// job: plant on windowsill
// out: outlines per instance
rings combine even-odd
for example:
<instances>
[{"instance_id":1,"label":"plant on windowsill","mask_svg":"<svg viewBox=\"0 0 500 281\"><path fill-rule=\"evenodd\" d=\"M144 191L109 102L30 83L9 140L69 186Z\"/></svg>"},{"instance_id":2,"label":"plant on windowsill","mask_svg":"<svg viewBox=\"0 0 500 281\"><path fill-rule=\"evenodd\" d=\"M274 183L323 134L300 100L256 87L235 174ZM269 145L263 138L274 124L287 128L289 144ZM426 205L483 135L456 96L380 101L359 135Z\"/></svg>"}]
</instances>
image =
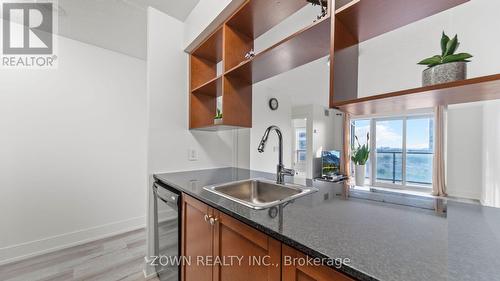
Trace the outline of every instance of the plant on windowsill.
<instances>
[{"instance_id":1,"label":"plant on windowsill","mask_svg":"<svg viewBox=\"0 0 500 281\"><path fill-rule=\"evenodd\" d=\"M222 113L220 109L217 109L217 112L215 117L214 118L214 125L219 125L223 123L223 117Z\"/></svg>"},{"instance_id":2,"label":"plant on windowsill","mask_svg":"<svg viewBox=\"0 0 500 281\"><path fill-rule=\"evenodd\" d=\"M352 154L351 159L355 166L355 182L356 186L365 186L365 180L366 164L369 158L370 153L369 142L369 133L367 133L367 142L368 143L361 145L357 136L354 137L357 143L357 148L353 144L351 148Z\"/></svg>"},{"instance_id":3,"label":"plant on windowsill","mask_svg":"<svg viewBox=\"0 0 500 281\"><path fill-rule=\"evenodd\" d=\"M467 59L474 57L467 53L462 53L454 54L460 45L457 34L452 40L443 32L441 42L441 55L437 55L421 61L417 64L429 66L423 71L422 86L427 86L455 81L464 80L467 78L467 63L471 61Z\"/></svg>"}]
</instances>

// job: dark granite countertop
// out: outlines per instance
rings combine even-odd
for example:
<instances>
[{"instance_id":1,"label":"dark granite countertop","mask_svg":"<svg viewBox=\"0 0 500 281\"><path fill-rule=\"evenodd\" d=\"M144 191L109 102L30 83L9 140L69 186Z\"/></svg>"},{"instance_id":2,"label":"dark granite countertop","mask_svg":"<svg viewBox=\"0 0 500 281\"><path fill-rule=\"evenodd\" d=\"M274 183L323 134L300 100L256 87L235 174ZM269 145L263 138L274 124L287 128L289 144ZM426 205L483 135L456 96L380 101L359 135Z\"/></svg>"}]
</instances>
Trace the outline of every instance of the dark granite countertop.
<instances>
[{"instance_id":1,"label":"dark granite countertop","mask_svg":"<svg viewBox=\"0 0 500 281\"><path fill-rule=\"evenodd\" d=\"M401 281L431 281L450 280L465 281L500 280L500 209L490 208L478 205L387 193L375 193L367 191L352 191L347 199L342 184L308 180L296 183L319 188L318 192L302 197L287 205L282 210L282 216L271 217L268 210L254 210L204 190L203 186L253 178L264 178L275 179L272 174L234 168L215 169L159 174L155 175L155 179L180 191L190 195L262 231L280 241L313 257L326 258L349 258L351 262L339 270L360 280ZM446 206L446 212L434 212L434 206Z\"/></svg>"}]
</instances>

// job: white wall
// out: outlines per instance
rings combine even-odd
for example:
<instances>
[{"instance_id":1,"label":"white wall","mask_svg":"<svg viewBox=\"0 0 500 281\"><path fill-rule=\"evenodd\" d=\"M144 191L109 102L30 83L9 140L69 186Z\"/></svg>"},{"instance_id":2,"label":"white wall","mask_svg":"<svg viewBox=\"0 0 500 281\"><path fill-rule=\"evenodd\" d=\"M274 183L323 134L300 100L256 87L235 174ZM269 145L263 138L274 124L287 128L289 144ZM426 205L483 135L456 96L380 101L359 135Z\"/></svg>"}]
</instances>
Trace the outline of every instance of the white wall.
<instances>
[{"instance_id":1,"label":"white wall","mask_svg":"<svg viewBox=\"0 0 500 281\"><path fill-rule=\"evenodd\" d=\"M440 53L440 40L443 29L450 36L457 34L461 43L458 52L468 52L475 56L468 65L469 77L474 77L500 73L500 54L494 46L500 42L500 37L497 30L500 25L500 18L498 14L500 7L500 1L486 0L474 0L462 5L391 32L362 43L359 49L359 91L358 96L362 97L421 86L421 74L425 67L417 65L420 60Z\"/></svg>"},{"instance_id":2,"label":"white wall","mask_svg":"<svg viewBox=\"0 0 500 281\"><path fill-rule=\"evenodd\" d=\"M314 118L314 105L310 104L308 105L296 106L292 107L292 119L302 118L306 120L306 134L307 138L306 153L306 178L313 178L313 161L315 156L313 152L314 150L313 136Z\"/></svg>"},{"instance_id":3,"label":"white wall","mask_svg":"<svg viewBox=\"0 0 500 281\"><path fill-rule=\"evenodd\" d=\"M483 112L483 138L482 142L483 152L482 154L483 158L483 166L482 183L483 183L481 195L481 202L485 205L500 208L500 100L484 103Z\"/></svg>"},{"instance_id":4,"label":"white wall","mask_svg":"<svg viewBox=\"0 0 500 281\"><path fill-rule=\"evenodd\" d=\"M448 111L447 170L448 192L451 196L480 200L485 206L500 207L500 101L488 101L450 106Z\"/></svg>"},{"instance_id":5,"label":"white wall","mask_svg":"<svg viewBox=\"0 0 500 281\"><path fill-rule=\"evenodd\" d=\"M498 34L500 1L484 0L475 0L362 43L359 47L359 59L358 96L362 97L421 86L421 74L425 67L416 64L422 59L440 53L440 46L439 41L443 30L450 36L457 34L461 43L459 52L468 52L475 56L468 65L468 78L500 73L500 54L493 46L500 41ZM483 167L483 124L483 107L480 103L462 106L451 106L448 115L448 154L447 158L448 190L450 195L475 199L480 199L482 191ZM485 170L496 167L490 162L486 162ZM498 138L492 138L498 142Z\"/></svg>"},{"instance_id":6,"label":"white wall","mask_svg":"<svg viewBox=\"0 0 500 281\"><path fill-rule=\"evenodd\" d=\"M324 141L321 134L313 138L313 120L321 115L314 115L314 108L323 114L322 106L328 107L329 71L326 58L322 58L282 74L253 85L253 126L250 132L250 168L257 170L275 173L278 159L277 150L277 139L273 133L268 142L267 150L261 154L257 152L257 147L266 128L271 125L278 125L283 132L284 142L284 163L286 167L292 167L292 143L293 139L292 118L308 118L308 136L307 177L312 178L313 142ZM319 5L315 7L308 5L291 16L255 40L255 49L258 53L297 31L311 24L320 11ZM279 101L279 110L271 111L268 106L268 100L275 96ZM316 124L321 132L327 134L326 126L318 118ZM319 146L325 146L322 142Z\"/></svg>"},{"instance_id":7,"label":"white wall","mask_svg":"<svg viewBox=\"0 0 500 281\"><path fill-rule=\"evenodd\" d=\"M284 152L283 159L285 167L291 167L291 156L290 152L292 148L292 108L290 96L286 93L281 92L267 87L265 83L258 83L253 86L252 115L253 124L250 130L250 168L254 170L270 172L275 173L278 162L278 139L276 133L272 132L268 140L264 153L258 153L257 148L264 133L267 128L272 125L278 126L281 130L283 134L283 150ZM268 103L269 99L275 97L279 102L279 106L278 110L273 111L269 108Z\"/></svg>"},{"instance_id":8,"label":"white wall","mask_svg":"<svg viewBox=\"0 0 500 281\"><path fill-rule=\"evenodd\" d=\"M338 116L335 114L340 113L340 111L332 109L318 105L314 105L314 118L313 145L314 143L313 151L316 157L321 157L321 151L328 150L342 150L342 143L343 139L342 134L342 116ZM327 117L325 114L325 110L328 110L329 114Z\"/></svg>"},{"instance_id":9,"label":"white wall","mask_svg":"<svg viewBox=\"0 0 500 281\"><path fill-rule=\"evenodd\" d=\"M54 70L0 70L0 222L0 263L20 257L113 234L145 225L146 143L146 66L144 61L59 36L59 67Z\"/></svg>"},{"instance_id":10,"label":"white wall","mask_svg":"<svg viewBox=\"0 0 500 281\"><path fill-rule=\"evenodd\" d=\"M188 56L184 51L184 39L186 25L178 20L153 8L148 8L148 57L147 64L148 128L148 151L147 172L150 176L155 173L202 169L233 166L240 164L234 143L238 143L238 136L234 131L214 132L190 131L188 127L189 110L188 99ZM149 182L148 188L148 225L152 224L153 211L152 206L153 198ZM188 154L191 149L197 150L198 161L189 161ZM148 242L148 256L153 254L153 243ZM148 240L152 241L153 236L152 228L148 226ZM242 147L242 162L245 161ZM244 144L245 140L240 140Z\"/></svg>"},{"instance_id":11,"label":"white wall","mask_svg":"<svg viewBox=\"0 0 500 281\"><path fill-rule=\"evenodd\" d=\"M188 131L188 56L183 50L184 23L153 8L148 8L148 52L147 75L149 126L148 149L148 173L228 166L232 166L233 156L233 131L214 132ZM199 161L188 161L188 149L195 149L198 154Z\"/></svg>"},{"instance_id":12,"label":"white wall","mask_svg":"<svg viewBox=\"0 0 500 281\"><path fill-rule=\"evenodd\" d=\"M234 158L233 162L233 166L245 169L250 169L250 151L257 148L251 147L251 129L239 129L235 132L233 140L234 146L238 150L232 153Z\"/></svg>"},{"instance_id":13,"label":"white wall","mask_svg":"<svg viewBox=\"0 0 500 281\"><path fill-rule=\"evenodd\" d=\"M185 21L184 36L184 44L183 48L187 47L200 33L204 31L209 25L233 0L201 0L195 7L188 16Z\"/></svg>"},{"instance_id":14,"label":"white wall","mask_svg":"<svg viewBox=\"0 0 500 281\"><path fill-rule=\"evenodd\" d=\"M250 168L257 170L275 173L276 165L278 161L278 143L277 138L273 132L271 137L270 137L264 153L258 153L257 148L264 132L267 127L271 125L277 125L281 130L283 134L284 148L284 163L286 167L292 167L292 163L293 159L292 154L294 134L292 124L292 120L302 118L307 119L307 157L306 178L313 178L313 158L317 157L321 157L321 150L326 150L341 149L342 145L342 117L336 116L337 110L329 110L330 114L327 118L324 111L328 108L317 104L299 105L294 105L292 102L297 96L306 95L306 92L288 92L284 93L273 88L266 87L274 81L269 81L270 83L264 82L254 85L253 92L253 126L250 131ZM273 97L277 98L279 102L279 108L275 111L270 110L268 106L268 100Z\"/></svg>"},{"instance_id":15,"label":"white wall","mask_svg":"<svg viewBox=\"0 0 500 281\"><path fill-rule=\"evenodd\" d=\"M480 103L473 103L473 104L450 106L448 110L447 119L447 191L450 196L480 200L481 195L482 181L483 174L482 155L483 149L482 145L483 137L483 105Z\"/></svg>"}]
</instances>

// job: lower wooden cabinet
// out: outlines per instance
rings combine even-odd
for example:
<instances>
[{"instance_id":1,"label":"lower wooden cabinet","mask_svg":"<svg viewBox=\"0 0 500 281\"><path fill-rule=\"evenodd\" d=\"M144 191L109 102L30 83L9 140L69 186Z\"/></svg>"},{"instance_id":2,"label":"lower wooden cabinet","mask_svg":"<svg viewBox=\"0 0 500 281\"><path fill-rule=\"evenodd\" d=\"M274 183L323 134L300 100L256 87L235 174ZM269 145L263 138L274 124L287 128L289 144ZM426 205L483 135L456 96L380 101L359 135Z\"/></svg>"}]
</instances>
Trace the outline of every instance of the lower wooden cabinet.
<instances>
[{"instance_id":1,"label":"lower wooden cabinet","mask_svg":"<svg viewBox=\"0 0 500 281\"><path fill-rule=\"evenodd\" d=\"M182 267L182 281L252 281L256 280L263 281L281 281L281 243L233 218L211 208L199 201L183 194L182 252L183 256L191 258L191 264Z\"/></svg>"},{"instance_id":2,"label":"lower wooden cabinet","mask_svg":"<svg viewBox=\"0 0 500 281\"><path fill-rule=\"evenodd\" d=\"M213 272L212 267L206 266L196 261L197 257L211 256L213 251L212 237L214 232L213 228L209 223L209 219L213 214L213 210L203 203L190 197L183 195L182 206L182 225L181 232L182 237L181 252L183 257L191 257L181 269L181 277L183 281L211 281Z\"/></svg>"},{"instance_id":3,"label":"lower wooden cabinet","mask_svg":"<svg viewBox=\"0 0 500 281\"><path fill-rule=\"evenodd\" d=\"M286 263L284 258L306 259L305 255L298 251L285 245L261 232L187 195L183 194L182 205L182 255L191 259L189 264L184 265L182 269L182 281L300 281L353 281L353 280L326 266L314 266Z\"/></svg>"},{"instance_id":4,"label":"lower wooden cabinet","mask_svg":"<svg viewBox=\"0 0 500 281\"><path fill-rule=\"evenodd\" d=\"M218 265L214 267L214 280L221 281L256 281L254 280L280 281L281 263L281 243L266 235L220 212L216 212L216 216L219 220L215 226L214 249L215 256L222 257L238 257L242 260L232 260L232 266Z\"/></svg>"},{"instance_id":5,"label":"lower wooden cabinet","mask_svg":"<svg viewBox=\"0 0 500 281\"><path fill-rule=\"evenodd\" d=\"M283 244L282 249L283 261L282 265L283 271L282 280L285 281L354 281L354 280L326 266L320 266L308 265L301 262L294 263L290 262L290 259L302 260L303 262L306 258L305 255L298 251ZM289 260L285 262L285 258Z\"/></svg>"}]
</instances>

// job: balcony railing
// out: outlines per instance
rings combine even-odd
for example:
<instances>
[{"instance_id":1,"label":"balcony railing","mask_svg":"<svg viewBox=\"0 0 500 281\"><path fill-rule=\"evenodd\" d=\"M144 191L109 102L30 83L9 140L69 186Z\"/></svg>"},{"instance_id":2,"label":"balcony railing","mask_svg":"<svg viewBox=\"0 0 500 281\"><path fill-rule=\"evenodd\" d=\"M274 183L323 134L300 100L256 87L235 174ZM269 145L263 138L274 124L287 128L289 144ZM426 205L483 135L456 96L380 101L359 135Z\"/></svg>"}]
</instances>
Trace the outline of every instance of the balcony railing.
<instances>
[{"instance_id":1,"label":"balcony railing","mask_svg":"<svg viewBox=\"0 0 500 281\"><path fill-rule=\"evenodd\" d=\"M406 182L411 184L426 185L432 184L432 166L433 154L432 152L418 151L408 151L406 159ZM377 164L376 179L382 181L390 182L394 184L402 182L402 171L403 167L402 162L402 151L391 151L377 150ZM389 158L384 155L389 155Z\"/></svg>"}]
</instances>

